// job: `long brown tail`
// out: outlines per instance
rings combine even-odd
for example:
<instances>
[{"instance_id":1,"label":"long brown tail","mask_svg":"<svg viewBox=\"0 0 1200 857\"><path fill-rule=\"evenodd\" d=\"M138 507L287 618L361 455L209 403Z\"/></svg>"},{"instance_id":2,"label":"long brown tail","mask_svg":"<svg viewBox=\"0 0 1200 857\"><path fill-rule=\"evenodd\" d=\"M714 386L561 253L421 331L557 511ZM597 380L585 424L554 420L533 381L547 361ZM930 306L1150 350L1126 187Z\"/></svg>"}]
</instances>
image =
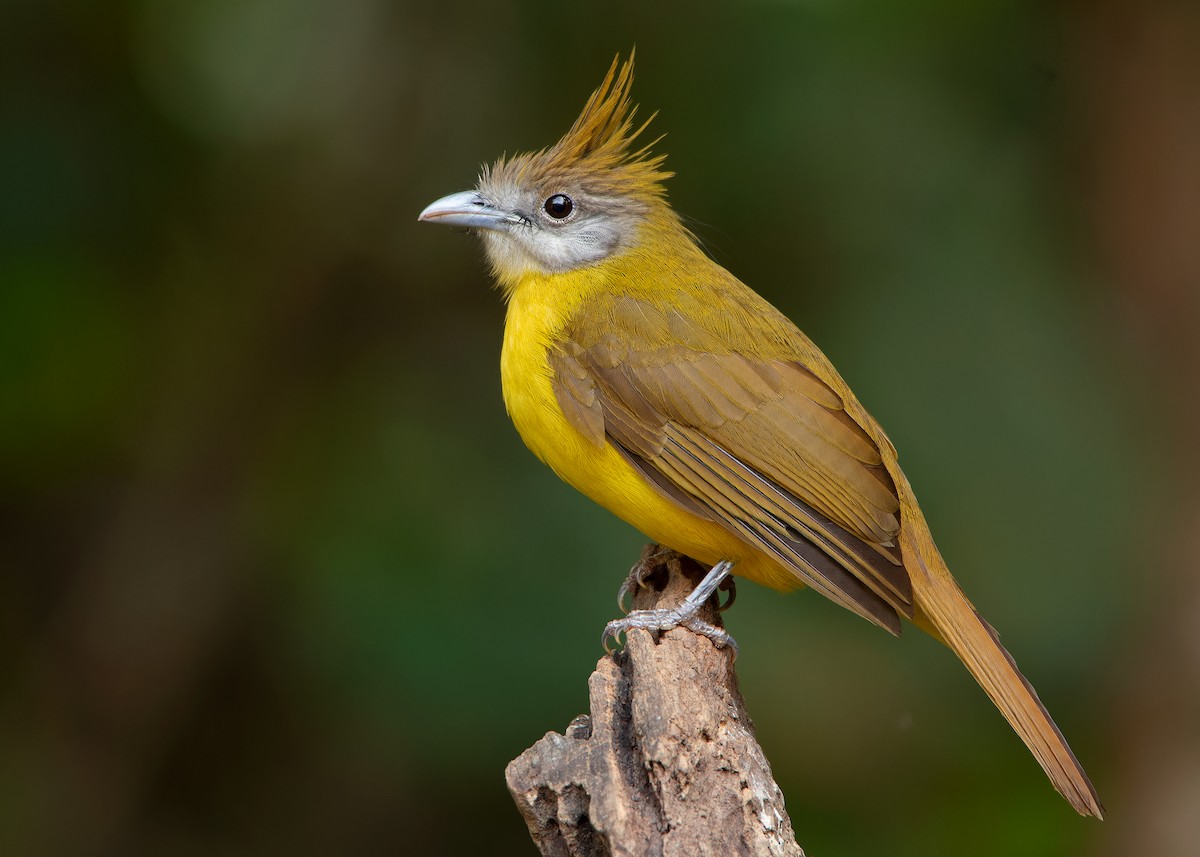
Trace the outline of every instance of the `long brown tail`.
<instances>
[{"instance_id":1,"label":"long brown tail","mask_svg":"<svg viewBox=\"0 0 1200 857\"><path fill-rule=\"evenodd\" d=\"M919 624L945 642L962 661L1037 759L1055 787L1081 815L1103 818L1103 808L1092 784L1032 687L1020 672L1012 658L999 642L996 633L980 616L956 584L930 539L926 551L902 538L905 564L912 577Z\"/></svg>"}]
</instances>

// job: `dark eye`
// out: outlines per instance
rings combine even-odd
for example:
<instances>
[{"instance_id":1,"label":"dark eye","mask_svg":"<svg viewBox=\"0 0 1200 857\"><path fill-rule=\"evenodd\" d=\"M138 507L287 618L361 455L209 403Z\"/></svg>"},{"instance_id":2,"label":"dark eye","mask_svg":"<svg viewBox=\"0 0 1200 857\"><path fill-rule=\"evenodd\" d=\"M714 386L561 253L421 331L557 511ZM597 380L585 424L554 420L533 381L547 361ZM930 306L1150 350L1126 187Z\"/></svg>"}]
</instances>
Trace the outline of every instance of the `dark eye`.
<instances>
[{"instance_id":1,"label":"dark eye","mask_svg":"<svg viewBox=\"0 0 1200 857\"><path fill-rule=\"evenodd\" d=\"M560 220L565 219L571 215L574 209L574 204L570 197L563 194L555 194L547 199L544 204L544 210L550 217Z\"/></svg>"}]
</instances>

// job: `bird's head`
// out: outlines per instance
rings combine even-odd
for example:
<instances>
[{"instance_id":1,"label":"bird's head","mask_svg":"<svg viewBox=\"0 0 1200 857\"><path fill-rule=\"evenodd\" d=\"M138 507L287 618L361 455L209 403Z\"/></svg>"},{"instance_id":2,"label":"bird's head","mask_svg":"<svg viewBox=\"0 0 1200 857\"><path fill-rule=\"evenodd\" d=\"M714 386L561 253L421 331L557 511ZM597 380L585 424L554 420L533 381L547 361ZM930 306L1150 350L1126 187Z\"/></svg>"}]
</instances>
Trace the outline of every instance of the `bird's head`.
<instances>
[{"instance_id":1,"label":"bird's head","mask_svg":"<svg viewBox=\"0 0 1200 857\"><path fill-rule=\"evenodd\" d=\"M510 286L529 274L559 274L598 263L634 246L641 228L649 219L675 218L665 200L663 181L671 175L661 168L665 156L651 154L649 145L635 150L632 145L650 120L634 129L635 106L630 101L633 55L621 66L615 59L600 87L591 95L578 119L558 144L540 151L501 159L482 172L475 189L446 196L427 206L418 219L478 230L494 273L502 285Z\"/></svg>"}]
</instances>

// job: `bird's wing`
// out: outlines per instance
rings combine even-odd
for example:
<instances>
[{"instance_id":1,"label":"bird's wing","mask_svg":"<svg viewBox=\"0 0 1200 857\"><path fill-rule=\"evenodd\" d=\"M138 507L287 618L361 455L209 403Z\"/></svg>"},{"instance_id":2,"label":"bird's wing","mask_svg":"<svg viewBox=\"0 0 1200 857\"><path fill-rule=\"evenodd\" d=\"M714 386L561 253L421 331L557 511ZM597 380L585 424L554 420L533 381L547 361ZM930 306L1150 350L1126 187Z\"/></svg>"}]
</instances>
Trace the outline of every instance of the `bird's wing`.
<instances>
[{"instance_id":1,"label":"bird's wing","mask_svg":"<svg viewBox=\"0 0 1200 857\"><path fill-rule=\"evenodd\" d=\"M577 429L597 443L612 443L662 494L689 511L715 521L796 573L801 580L842 605L898 634L898 613L912 617L912 587L894 540L899 531L899 504L894 484L871 437L848 413L833 389L800 363L709 349L715 342L700 331L651 331L623 324L621 336L580 329L558 342L549 355L554 390L562 411ZM641 322L655 317L650 307L639 307Z\"/></svg>"}]
</instances>

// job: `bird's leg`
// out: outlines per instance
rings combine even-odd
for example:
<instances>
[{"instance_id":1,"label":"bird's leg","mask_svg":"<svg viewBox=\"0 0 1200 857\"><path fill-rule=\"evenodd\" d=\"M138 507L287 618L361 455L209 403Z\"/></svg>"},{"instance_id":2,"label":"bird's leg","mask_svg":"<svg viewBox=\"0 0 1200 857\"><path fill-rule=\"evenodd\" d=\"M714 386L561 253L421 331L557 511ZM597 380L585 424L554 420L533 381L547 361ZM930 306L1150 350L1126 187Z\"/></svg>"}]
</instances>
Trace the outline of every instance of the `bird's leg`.
<instances>
[{"instance_id":1,"label":"bird's leg","mask_svg":"<svg viewBox=\"0 0 1200 857\"><path fill-rule=\"evenodd\" d=\"M625 606L625 597L630 597L632 606L632 597L638 589L645 588L647 578L657 570L661 561L671 556L674 552L669 548L655 544L649 544L644 548L642 556L631 569L628 576L619 589L618 594L618 607L622 613L630 612Z\"/></svg>"},{"instance_id":2,"label":"bird's leg","mask_svg":"<svg viewBox=\"0 0 1200 857\"><path fill-rule=\"evenodd\" d=\"M706 637L718 648L731 647L736 658L737 650L736 642L725 630L698 619L695 614L729 576L733 563L729 561L721 561L711 569L702 581L684 600L678 607L641 610L634 610L623 618L614 620L607 624L602 635L602 645L609 651L609 640L618 640L619 635L633 629L641 629L661 632L682 626Z\"/></svg>"}]
</instances>

